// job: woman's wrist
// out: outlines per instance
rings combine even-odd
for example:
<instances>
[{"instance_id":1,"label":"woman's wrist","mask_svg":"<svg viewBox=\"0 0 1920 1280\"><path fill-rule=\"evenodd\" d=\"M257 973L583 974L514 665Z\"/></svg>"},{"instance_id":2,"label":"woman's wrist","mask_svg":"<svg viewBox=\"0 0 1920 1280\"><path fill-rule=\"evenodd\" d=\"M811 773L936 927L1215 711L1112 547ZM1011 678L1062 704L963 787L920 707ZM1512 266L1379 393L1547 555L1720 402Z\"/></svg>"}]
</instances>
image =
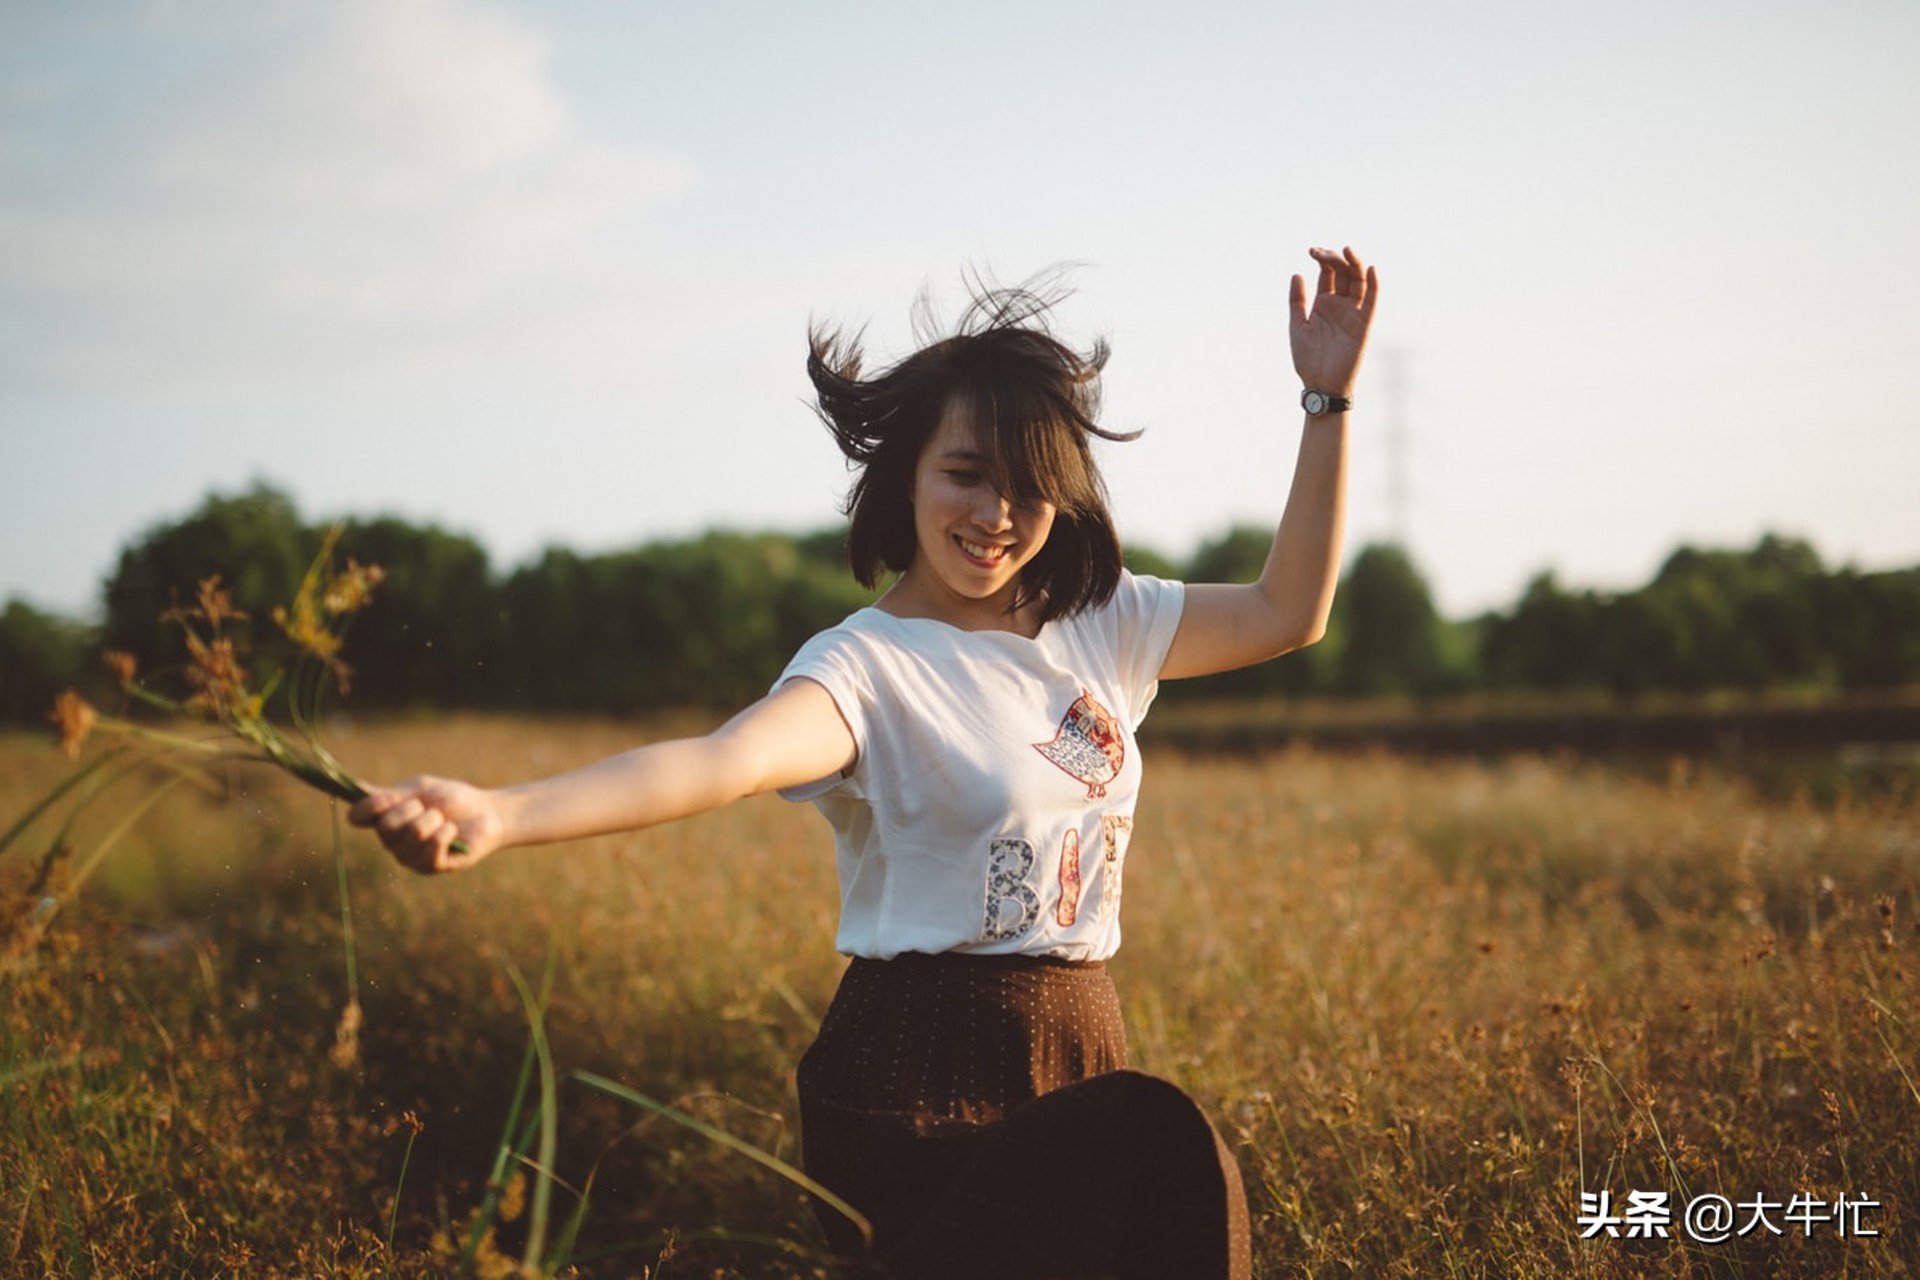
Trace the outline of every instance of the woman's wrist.
<instances>
[{"instance_id":1,"label":"woman's wrist","mask_svg":"<svg viewBox=\"0 0 1920 1280\"><path fill-rule=\"evenodd\" d=\"M1301 407L1309 419L1324 416L1350 412L1354 406L1350 386L1337 390L1309 383L1302 391L1300 399Z\"/></svg>"},{"instance_id":2,"label":"woman's wrist","mask_svg":"<svg viewBox=\"0 0 1920 1280\"><path fill-rule=\"evenodd\" d=\"M492 789L484 793L498 831L498 838L493 842L495 849L540 842L534 828L538 821L528 783L523 785Z\"/></svg>"}]
</instances>

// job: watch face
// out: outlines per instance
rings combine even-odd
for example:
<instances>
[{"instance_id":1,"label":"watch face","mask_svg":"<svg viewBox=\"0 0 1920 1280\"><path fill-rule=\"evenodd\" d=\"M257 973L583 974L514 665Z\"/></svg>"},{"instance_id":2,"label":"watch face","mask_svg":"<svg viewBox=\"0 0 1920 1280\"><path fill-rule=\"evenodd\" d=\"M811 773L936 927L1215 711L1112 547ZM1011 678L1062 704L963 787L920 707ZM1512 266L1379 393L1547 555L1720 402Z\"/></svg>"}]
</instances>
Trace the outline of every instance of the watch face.
<instances>
[{"instance_id":1,"label":"watch face","mask_svg":"<svg viewBox=\"0 0 1920 1280\"><path fill-rule=\"evenodd\" d=\"M1319 415L1327 409L1327 398L1324 394L1317 391L1308 391L1303 394L1302 402L1305 412L1310 415Z\"/></svg>"}]
</instances>

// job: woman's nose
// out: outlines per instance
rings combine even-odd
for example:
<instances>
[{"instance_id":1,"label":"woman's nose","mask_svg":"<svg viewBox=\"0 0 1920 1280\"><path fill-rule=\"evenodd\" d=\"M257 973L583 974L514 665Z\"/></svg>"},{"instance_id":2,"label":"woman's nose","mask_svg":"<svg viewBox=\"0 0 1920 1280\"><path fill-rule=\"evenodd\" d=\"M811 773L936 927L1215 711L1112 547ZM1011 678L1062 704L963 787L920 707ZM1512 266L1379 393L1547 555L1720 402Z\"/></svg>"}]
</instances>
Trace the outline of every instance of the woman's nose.
<instances>
[{"instance_id":1,"label":"woman's nose","mask_svg":"<svg viewBox=\"0 0 1920 1280\"><path fill-rule=\"evenodd\" d=\"M998 532L1010 527L1011 504L1004 496L990 492L983 495L976 503L973 515L974 522L985 530Z\"/></svg>"}]
</instances>

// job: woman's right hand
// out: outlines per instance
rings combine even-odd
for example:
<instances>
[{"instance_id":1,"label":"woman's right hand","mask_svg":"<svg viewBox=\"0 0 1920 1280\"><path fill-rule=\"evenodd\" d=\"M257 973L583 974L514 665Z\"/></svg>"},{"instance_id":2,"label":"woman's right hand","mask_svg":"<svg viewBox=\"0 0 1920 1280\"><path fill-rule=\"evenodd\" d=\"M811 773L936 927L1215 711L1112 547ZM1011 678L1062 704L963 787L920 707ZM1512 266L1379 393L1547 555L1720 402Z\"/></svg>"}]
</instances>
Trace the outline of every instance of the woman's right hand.
<instances>
[{"instance_id":1,"label":"woman's right hand","mask_svg":"<svg viewBox=\"0 0 1920 1280\"><path fill-rule=\"evenodd\" d=\"M401 864L422 875L467 869L502 846L506 831L501 794L444 778L418 777L394 787L368 787L366 796L355 804L347 816L354 825L371 829Z\"/></svg>"}]
</instances>

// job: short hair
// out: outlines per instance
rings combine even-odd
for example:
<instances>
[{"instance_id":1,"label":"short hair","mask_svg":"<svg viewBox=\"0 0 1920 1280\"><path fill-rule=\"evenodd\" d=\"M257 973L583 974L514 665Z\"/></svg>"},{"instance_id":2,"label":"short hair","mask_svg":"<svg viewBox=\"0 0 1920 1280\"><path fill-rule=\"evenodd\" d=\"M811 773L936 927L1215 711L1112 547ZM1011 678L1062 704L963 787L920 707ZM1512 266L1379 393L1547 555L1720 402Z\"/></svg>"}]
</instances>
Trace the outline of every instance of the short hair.
<instances>
[{"instance_id":1,"label":"short hair","mask_svg":"<svg viewBox=\"0 0 1920 1280\"><path fill-rule=\"evenodd\" d=\"M915 331L922 348L870 378L863 378L860 335L811 326L808 372L817 394L816 411L858 473L845 501L848 562L860 584L873 589L884 571L904 572L918 549L910 491L922 451L951 407L965 410L996 491L1015 499L1050 501L1057 511L1046 544L1021 573L1015 607L1040 600L1042 622L1074 614L1110 599L1122 573L1122 552L1108 507L1106 487L1091 452L1090 437L1128 441L1141 433L1109 431L1098 424L1099 378L1110 351L1103 338L1081 353L1052 335L1047 314L1065 293L1049 274L1019 286L997 287L970 280L971 301L951 333L937 337L925 294L915 308Z\"/></svg>"}]
</instances>

